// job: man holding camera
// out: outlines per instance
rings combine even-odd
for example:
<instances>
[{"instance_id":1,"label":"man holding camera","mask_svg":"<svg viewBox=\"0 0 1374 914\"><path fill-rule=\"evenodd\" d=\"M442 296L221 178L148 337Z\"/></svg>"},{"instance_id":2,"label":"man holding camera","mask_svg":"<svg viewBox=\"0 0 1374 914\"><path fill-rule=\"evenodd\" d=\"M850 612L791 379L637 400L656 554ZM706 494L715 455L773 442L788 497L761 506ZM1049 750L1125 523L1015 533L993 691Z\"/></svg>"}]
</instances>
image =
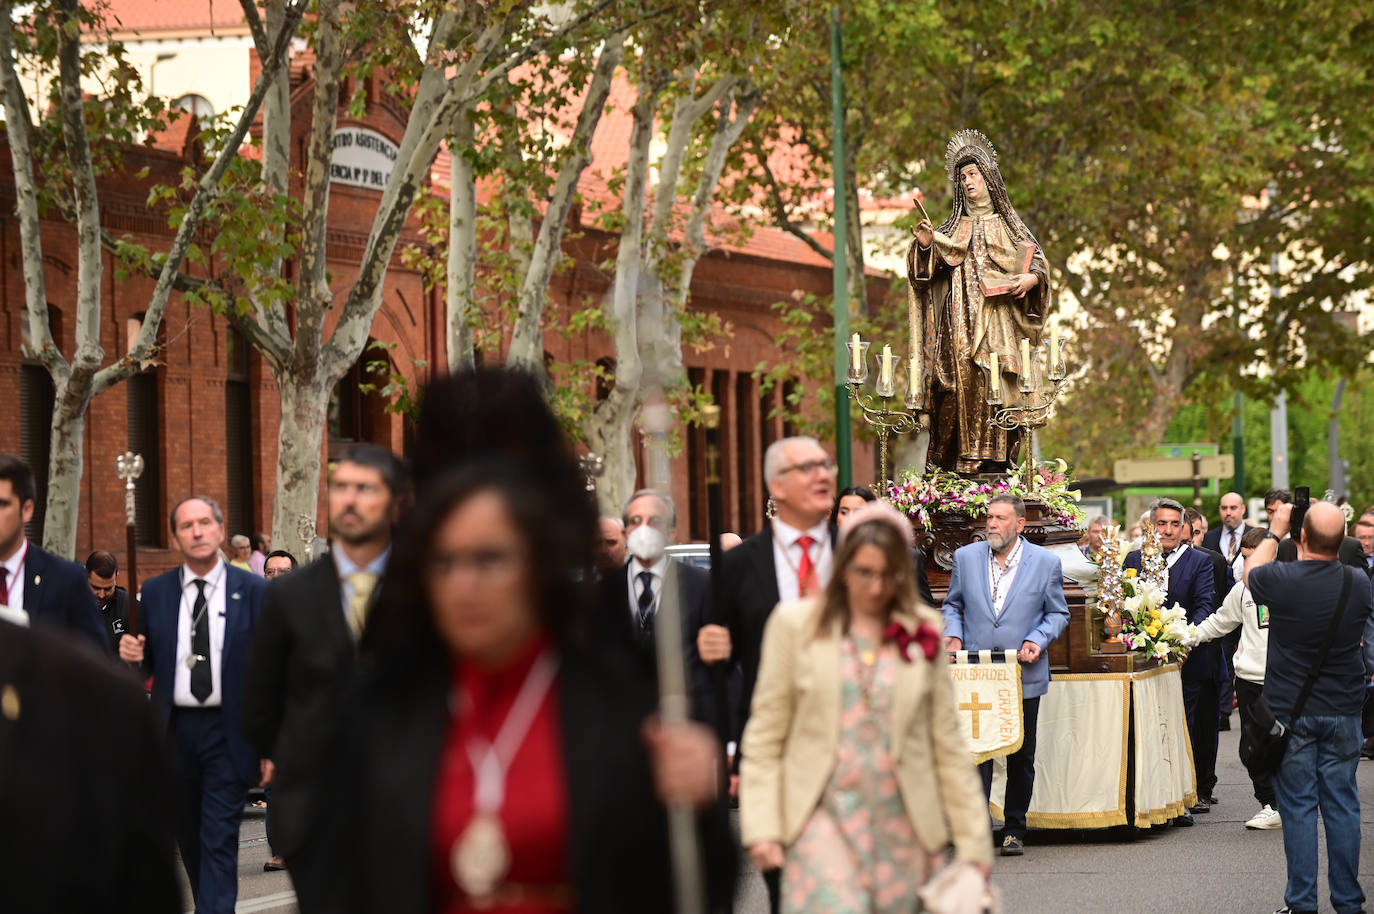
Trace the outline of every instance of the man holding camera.
<instances>
[{"instance_id":1,"label":"man holding camera","mask_svg":"<svg viewBox=\"0 0 1374 914\"><path fill-rule=\"evenodd\" d=\"M1264 696L1277 719L1288 727L1291 736L1274 784L1281 813L1287 869L1284 914L1318 911L1318 811L1326 829L1329 882L1332 906L1338 914L1362 911L1365 896L1358 879L1361 818L1356 776L1362 742L1361 717L1365 684L1374 672L1374 603L1368 578L1340 565L1337 554L1345 537L1345 517L1335 505L1314 501L1299 521L1293 504L1279 504L1271 514L1271 532L1253 553L1244 574L1260 614L1269 618L1270 634ZM1297 562L1274 562L1279 542L1296 525ZM1291 714L1310 672L1315 672L1312 688L1296 720Z\"/></svg>"}]
</instances>

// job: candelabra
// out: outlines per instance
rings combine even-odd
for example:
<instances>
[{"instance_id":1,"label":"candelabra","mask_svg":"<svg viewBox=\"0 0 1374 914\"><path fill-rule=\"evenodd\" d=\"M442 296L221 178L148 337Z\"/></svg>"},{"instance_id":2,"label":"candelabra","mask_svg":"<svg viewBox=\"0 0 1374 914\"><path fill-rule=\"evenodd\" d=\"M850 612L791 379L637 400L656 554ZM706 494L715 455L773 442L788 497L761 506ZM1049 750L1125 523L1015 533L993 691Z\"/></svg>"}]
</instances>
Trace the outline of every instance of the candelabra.
<instances>
[{"instance_id":1,"label":"candelabra","mask_svg":"<svg viewBox=\"0 0 1374 914\"><path fill-rule=\"evenodd\" d=\"M920 364L915 356L908 360L907 391L902 408L895 408L893 402L897 397L896 360L889 345L884 345L879 362L879 371L872 395L864 393L862 388L868 377L867 355L870 345L854 333L848 345L850 356L847 384L852 399L859 405L865 421L876 430L879 442L880 462L880 478L874 488L881 497L887 497L890 479L889 472L888 439L893 435L903 435L928 428L929 417L919 410Z\"/></svg>"},{"instance_id":2,"label":"candelabra","mask_svg":"<svg viewBox=\"0 0 1374 914\"><path fill-rule=\"evenodd\" d=\"M1032 351L1028 337L1021 340L1017 390L1022 396L1022 403L1006 406L1002 391L1001 368L1001 356L993 351L986 403L997 408L990 420L992 425L1005 431L1012 431L1018 428L1033 429L1045 425L1056 401L1067 384L1067 374L1062 341L1056 328L1046 343L1046 365L1042 373L1052 386L1046 388L1036 382L1041 373L1038 350Z\"/></svg>"}]
</instances>

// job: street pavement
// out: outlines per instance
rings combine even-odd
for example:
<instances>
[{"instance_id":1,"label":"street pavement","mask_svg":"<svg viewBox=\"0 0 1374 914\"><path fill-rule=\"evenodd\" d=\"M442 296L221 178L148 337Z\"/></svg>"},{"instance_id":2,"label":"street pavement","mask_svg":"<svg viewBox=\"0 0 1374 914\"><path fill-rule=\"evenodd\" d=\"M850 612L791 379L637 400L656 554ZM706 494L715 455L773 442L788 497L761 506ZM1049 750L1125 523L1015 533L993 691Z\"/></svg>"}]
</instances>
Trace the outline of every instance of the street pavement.
<instances>
[{"instance_id":1,"label":"street pavement","mask_svg":"<svg viewBox=\"0 0 1374 914\"><path fill-rule=\"evenodd\" d=\"M1029 834L1024 858L996 858L993 881L1001 888L1006 914L1157 914L1162 911L1195 914L1268 914L1282 906L1285 872L1281 830L1247 831L1242 825L1258 808L1247 776L1237 757L1238 717L1233 715L1233 730L1222 733L1218 762L1218 806L1198 817L1193 828L1160 827L1135 833L1125 830L1035 830ZM261 871L268 854L262 814L249 810L241 831L239 912L296 912L288 874ZM1374 761L1363 760L1359 770L1363 851L1359 877L1367 892L1374 892ZM736 914L767 914L767 899L761 879L742 857ZM1321 837L1321 910L1331 911L1325 880L1325 840Z\"/></svg>"}]
</instances>

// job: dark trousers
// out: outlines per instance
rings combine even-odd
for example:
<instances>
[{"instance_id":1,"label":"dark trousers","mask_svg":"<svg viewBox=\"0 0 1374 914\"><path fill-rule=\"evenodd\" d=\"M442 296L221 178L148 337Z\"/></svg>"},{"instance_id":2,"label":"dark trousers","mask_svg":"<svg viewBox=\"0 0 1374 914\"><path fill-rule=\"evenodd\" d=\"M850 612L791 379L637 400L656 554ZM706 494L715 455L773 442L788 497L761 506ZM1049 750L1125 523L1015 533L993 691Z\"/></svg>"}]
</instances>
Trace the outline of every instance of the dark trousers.
<instances>
[{"instance_id":1,"label":"dark trousers","mask_svg":"<svg viewBox=\"0 0 1374 914\"><path fill-rule=\"evenodd\" d=\"M1217 778L1215 772L1218 748L1217 707L1218 682L1214 680L1184 680L1182 684L1186 718L1193 754L1196 782L1199 799L1213 796Z\"/></svg>"},{"instance_id":2,"label":"dark trousers","mask_svg":"<svg viewBox=\"0 0 1374 914\"><path fill-rule=\"evenodd\" d=\"M1023 723L1024 737L1021 749L1006 757L1007 773L1006 793L1003 805L1004 819L1003 835L1024 839L1026 832L1026 814L1031 800L1034 783L1034 764L1036 748L1039 696L1032 698L1023 699ZM993 761L987 761L978 766L986 796L990 796L993 773Z\"/></svg>"},{"instance_id":3,"label":"dark trousers","mask_svg":"<svg viewBox=\"0 0 1374 914\"><path fill-rule=\"evenodd\" d=\"M1235 681L1235 690L1242 731L1253 718L1254 703L1262 696L1263 686L1237 677ZM1250 773L1255 797L1259 803L1277 809L1277 801L1272 776L1267 774L1258 777Z\"/></svg>"},{"instance_id":4,"label":"dark trousers","mask_svg":"<svg viewBox=\"0 0 1374 914\"><path fill-rule=\"evenodd\" d=\"M779 914L780 907L781 877L781 869L762 873L769 898L769 906L770 914Z\"/></svg>"},{"instance_id":5,"label":"dark trousers","mask_svg":"<svg viewBox=\"0 0 1374 914\"><path fill-rule=\"evenodd\" d=\"M1229 674L1220 683L1218 693L1218 718L1221 729L1229 728L1229 718L1233 709L1233 705L1237 700L1234 685L1236 678L1234 671L1234 656L1238 647L1241 630L1237 628L1223 637L1220 641L1222 651Z\"/></svg>"},{"instance_id":6,"label":"dark trousers","mask_svg":"<svg viewBox=\"0 0 1374 914\"><path fill-rule=\"evenodd\" d=\"M179 847L195 901L196 914L234 914L238 887L238 855L241 823L248 787L233 765L225 738L223 718L219 708L195 709L174 708L171 723L181 781L181 792L177 834Z\"/></svg>"}]
</instances>

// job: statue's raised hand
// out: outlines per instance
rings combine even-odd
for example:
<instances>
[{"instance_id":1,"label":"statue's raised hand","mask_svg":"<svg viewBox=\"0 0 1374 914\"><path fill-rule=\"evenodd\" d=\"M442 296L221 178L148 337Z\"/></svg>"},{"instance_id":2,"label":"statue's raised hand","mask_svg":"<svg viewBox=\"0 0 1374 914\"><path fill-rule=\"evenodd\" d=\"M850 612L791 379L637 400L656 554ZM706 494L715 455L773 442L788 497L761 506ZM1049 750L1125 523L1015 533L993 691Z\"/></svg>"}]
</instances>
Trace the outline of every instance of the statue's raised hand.
<instances>
[{"instance_id":1,"label":"statue's raised hand","mask_svg":"<svg viewBox=\"0 0 1374 914\"><path fill-rule=\"evenodd\" d=\"M933 224L928 220L922 220L914 231L916 239L921 247L926 248L930 247L933 242Z\"/></svg>"}]
</instances>

